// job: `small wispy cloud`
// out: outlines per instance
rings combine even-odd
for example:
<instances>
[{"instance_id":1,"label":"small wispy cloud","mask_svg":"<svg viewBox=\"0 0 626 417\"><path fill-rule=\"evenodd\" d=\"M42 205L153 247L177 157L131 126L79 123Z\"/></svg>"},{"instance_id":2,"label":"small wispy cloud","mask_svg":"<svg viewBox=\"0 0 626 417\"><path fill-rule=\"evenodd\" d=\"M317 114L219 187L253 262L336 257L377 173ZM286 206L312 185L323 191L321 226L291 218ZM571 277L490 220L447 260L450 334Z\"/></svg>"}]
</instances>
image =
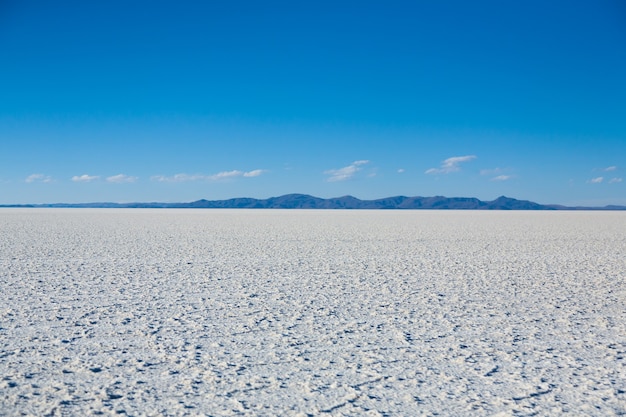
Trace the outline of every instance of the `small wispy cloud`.
<instances>
[{"instance_id":1,"label":"small wispy cloud","mask_svg":"<svg viewBox=\"0 0 626 417\"><path fill-rule=\"evenodd\" d=\"M426 174L446 174L460 171L460 164L466 162L470 161L477 158L475 155L468 155L462 156L451 157L444 160L441 164L439 168L431 168L425 171Z\"/></svg>"},{"instance_id":2,"label":"small wispy cloud","mask_svg":"<svg viewBox=\"0 0 626 417\"><path fill-rule=\"evenodd\" d=\"M229 171L224 171L207 177L207 179L216 180L220 180L238 177L243 176L244 172L237 170L233 170Z\"/></svg>"},{"instance_id":3,"label":"small wispy cloud","mask_svg":"<svg viewBox=\"0 0 626 417\"><path fill-rule=\"evenodd\" d=\"M48 183L53 182L53 181L52 177L42 174L30 174L25 180L26 183L30 183L39 182Z\"/></svg>"},{"instance_id":4,"label":"small wispy cloud","mask_svg":"<svg viewBox=\"0 0 626 417\"><path fill-rule=\"evenodd\" d=\"M242 173L244 177L249 177L247 178L253 177L257 177L261 175L266 172L266 170L258 169Z\"/></svg>"},{"instance_id":5,"label":"small wispy cloud","mask_svg":"<svg viewBox=\"0 0 626 417\"><path fill-rule=\"evenodd\" d=\"M358 160L345 167L337 169L333 169L325 171L323 173L330 176L327 179L328 182L335 182L348 180L352 178L356 173L362 169L362 166L368 164L370 160Z\"/></svg>"},{"instance_id":6,"label":"small wispy cloud","mask_svg":"<svg viewBox=\"0 0 626 417\"><path fill-rule=\"evenodd\" d=\"M220 172L216 174L207 177L208 180L216 181L230 179L240 177L251 178L260 176L267 171L260 169L250 171L246 172L238 170L226 171Z\"/></svg>"},{"instance_id":7,"label":"small wispy cloud","mask_svg":"<svg viewBox=\"0 0 626 417\"><path fill-rule=\"evenodd\" d=\"M514 178L514 175L506 174L507 171L510 171L510 169L505 169L497 167L490 169L483 169L479 171L481 176L491 176L490 181L506 181Z\"/></svg>"},{"instance_id":8,"label":"small wispy cloud","mask_svg":"<svg viewBox=\"0 0 626 417\"><path fill-rule=\"evenodd\" d=\"M91 182L96 180L100 178L99 176L94 176L86 174L82 174L84 175L76 176L74 176L70 179L74 182Z\"/></svg>"},{"instance_id":9,"label":"small wispy cloud","mask_svg":"<svg viewBox=\"0 0 626 417\"><path fill-rule=\"evenodd\" d=\"M610 183L620 183L624 180L622 178L614 177L616 178L612 178L609 182Z\"/></svg>"},{"instance_id":10,"label":"small wispy cloud","mask_svg":"<svg viewBox=\"0 0 626 417\"><path fill-rule=\"evenodd\" d=\"M197 174L191 175L183 173L179 173L172 176L166 176L160 175L152 176L151 179L152 181L163 182L173 183L182 182L196 181L206 179L206 176Z\"/></svg>"},{"instance_id":11,"label":"small wispy cloud","mask_svg":"<svg viewBox=\"0 0 626 417\"><path fill-rule=\"evenodd\" d=\"M226 180L241 177L248 178L257 177L266 172L266 170L260 169L249 171L242 171L238 170L224 171L211 175L198 174L188 175L190 174L181 173L170 176L157 175L151 177L151 181L164 182L168 182L172 183L179 182L204 181L215 181Z\"/></svg>"},{"instance_id":12,"label":"small wispy cloud","mask_svg":"<svg viewBox=\"0 0 626 417\"><path fill-rule=\"evenodd\" d=\"M397 173L401 174L405 172L405 169L401 168L397 170Z\"/></svg>"},{"instance_id":13,"label":"small wispy cloud","mask_svg":"<svg viewBox=\"0 0 626 417\"><path fill-rule=\"evenodd\" d=\"M106 178L106 181L112 183L133 183L137 181L138 177L126 175L124 174L120 174L116 175L110 176Z\"/></svg>"},{"instance_id":14,"label":"small wispy cloud","mask_svg":"<svg viewBox=\"0 0 626 417\"><path fill-rule=\"evenodd\" d=\"M609 172L617 170L617 166L611 166L604 168L603 171Z\"/></svg>"},{"instance_id":15,"label":"small wispy cloud","mask_svg":"<svg viewBox=\"0 0 626 417\"><path fill-rule=\"evenodd\" d=\"M604 179L602 176L588 180L590 181L586 181L589 183L595 184L602 183Z\"/></svg>"}]
</instances>

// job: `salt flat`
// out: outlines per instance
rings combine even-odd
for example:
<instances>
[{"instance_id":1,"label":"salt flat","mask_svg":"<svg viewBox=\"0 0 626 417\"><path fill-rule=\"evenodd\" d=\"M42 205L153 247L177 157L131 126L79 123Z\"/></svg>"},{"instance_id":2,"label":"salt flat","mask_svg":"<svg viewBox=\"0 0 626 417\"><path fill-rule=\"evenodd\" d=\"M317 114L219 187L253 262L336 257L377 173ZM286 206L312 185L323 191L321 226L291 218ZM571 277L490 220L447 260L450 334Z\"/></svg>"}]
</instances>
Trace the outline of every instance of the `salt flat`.
<instances>
[{"instance_id":1,"label":"salt flat","mask_svg":"<svg viewBox=\"0 0 626 417\"><path fill-rule=\"evenodd\" d=\"M564 415L626 415L626 212L555 212L223 210L3 209L0 213L0 415L82 415L95 414L158 415Z\"/></svg>"}]
</instances>

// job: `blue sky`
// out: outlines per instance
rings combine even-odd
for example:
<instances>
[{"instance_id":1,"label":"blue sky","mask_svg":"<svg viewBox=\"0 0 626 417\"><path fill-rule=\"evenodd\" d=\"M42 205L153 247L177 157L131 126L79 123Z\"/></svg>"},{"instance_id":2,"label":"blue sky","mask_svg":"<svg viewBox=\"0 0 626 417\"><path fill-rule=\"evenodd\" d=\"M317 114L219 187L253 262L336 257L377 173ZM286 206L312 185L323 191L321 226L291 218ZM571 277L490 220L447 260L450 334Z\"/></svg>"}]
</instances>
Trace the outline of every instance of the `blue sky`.
<instances>
[{"instance_id":1,"label":"blue sky","mask_svg":"<svg viewBox=\"0 0 626 417\"><path fill-rule=\"evenodd\" d=\"M118 201L187 201L248 196L262 198L296 192L331 197L349 194L365 199L397 195L474 196L488 201L502 195L545 203L601 205L626 203L626 5L621 1L299 1L105 1L0 1L0 204L23 203Z\"/></svg>"}]
</instances>

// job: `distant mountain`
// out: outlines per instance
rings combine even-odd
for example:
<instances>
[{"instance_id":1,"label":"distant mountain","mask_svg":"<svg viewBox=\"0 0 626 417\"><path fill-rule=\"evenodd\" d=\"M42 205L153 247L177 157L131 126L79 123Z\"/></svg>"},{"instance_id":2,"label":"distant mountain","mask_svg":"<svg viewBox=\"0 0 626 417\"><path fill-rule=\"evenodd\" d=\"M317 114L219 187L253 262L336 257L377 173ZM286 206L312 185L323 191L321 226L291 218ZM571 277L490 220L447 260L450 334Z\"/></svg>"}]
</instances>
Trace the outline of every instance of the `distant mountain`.
<instances>
[{"instance_id":1,"label":"distant mountain","mask_svg":"<svg viewBox=\"0 0 626 417\"><path fill-rule=\"evenodd\" d=\"M347 196L325 199L303 194L288 194L282 196L265 199L243 198L236 198L225 200L201 200L185 203L161 203L157 202L139 203L73 203L10 205L0 205L0 207L81 208L236 208L259 209L406 209L413 210L417 209L456 210L626 210L626 206L582 207L569 207L558 205L544 205L525 200L519 200L503 196L491 201L482 201L476 198L435 196L431 197L416 197L396 196L373 200L361 200L352 196Z\"/></svg>"}]
</instances>

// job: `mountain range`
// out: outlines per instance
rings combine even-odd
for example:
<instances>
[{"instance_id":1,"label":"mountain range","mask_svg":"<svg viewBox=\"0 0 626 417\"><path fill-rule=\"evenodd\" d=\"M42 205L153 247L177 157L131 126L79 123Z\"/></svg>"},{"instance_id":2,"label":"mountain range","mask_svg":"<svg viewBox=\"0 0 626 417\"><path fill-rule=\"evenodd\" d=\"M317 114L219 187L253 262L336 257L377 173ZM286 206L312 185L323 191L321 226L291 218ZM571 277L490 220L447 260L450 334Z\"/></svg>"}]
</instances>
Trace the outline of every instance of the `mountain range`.
<instances>
[{"instance_id":1,"label":"mountain range","mask_svg":"<svg viewBox=\"0 0 626 417\"><path fill-rule=\"evenodd\" d=\"M502 196L492 201L482 201L476 198L435 196L431 197L416 197L397 196L371 200L361 200L352 196L345 196L326 199L304 194L289 194L266 199L244 198L236 198L224 200L201 200L183 203L161 203L157 202L139 203L113 203L107 202L85 203L27 204L0 205L0 207L78 208L223 208L270 209L407 209L486 210L626 210L626 206L609 205L602 207L571 207L559 205L546 205Z\"/></svg>"}]
</instances>

